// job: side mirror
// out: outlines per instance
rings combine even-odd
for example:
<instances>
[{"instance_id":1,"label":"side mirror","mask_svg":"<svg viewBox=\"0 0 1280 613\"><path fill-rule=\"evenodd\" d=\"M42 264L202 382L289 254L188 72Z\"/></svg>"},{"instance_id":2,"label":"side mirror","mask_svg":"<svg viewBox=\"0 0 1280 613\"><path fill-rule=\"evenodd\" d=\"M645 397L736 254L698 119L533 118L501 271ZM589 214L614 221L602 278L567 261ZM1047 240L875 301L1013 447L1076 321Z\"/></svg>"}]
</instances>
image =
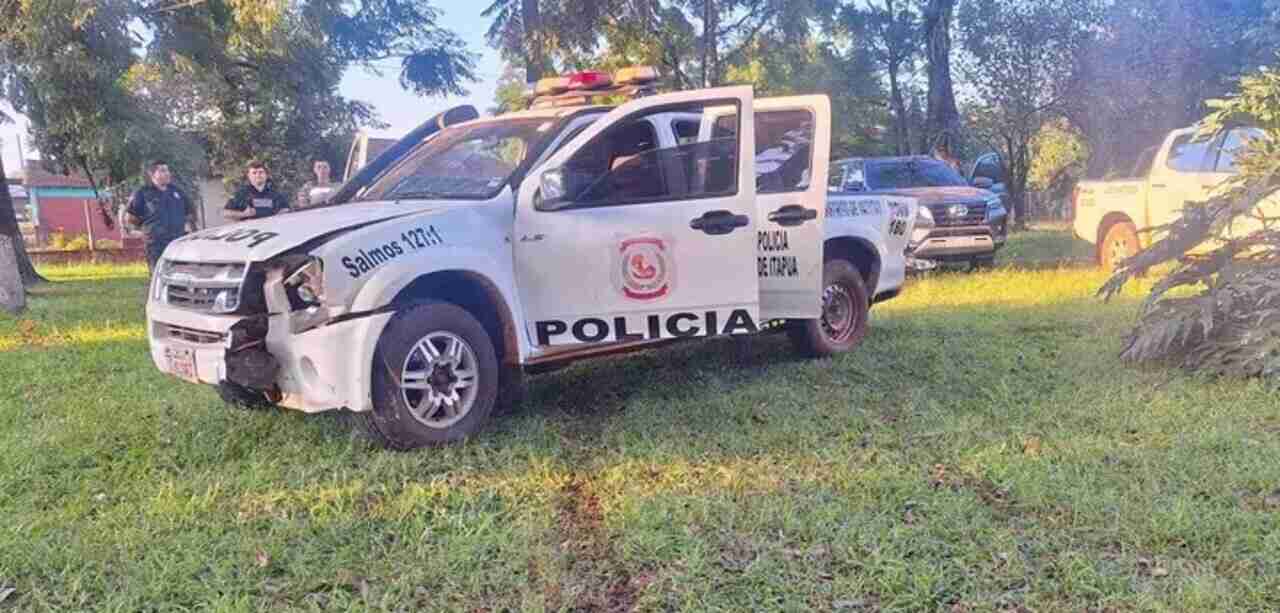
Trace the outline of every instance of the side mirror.
<instances>
[{"instance_id":1,"label":"side mirror","mask_svg":"<svg viewBox=\"0 0 1280 613\"><path fill-rule=\"evenodd\" d=\"M989 189L995 184L991 178L983 176L979 176L974 178L972 182L973 186L982 189Z\"/></svg>"},{"instance_id":2,"label":"side mirror","mask_svg":"<svg viewBox=\"0 0 1280 613\"><path fill-rule=\"evenodd\" d=\"M565 175L562 169L556 168L544 171L540 177L538 196L535 199L535 209L541 211L554 211L560 209L570 202L565 183Z\"/></svg>"}]
</instances>

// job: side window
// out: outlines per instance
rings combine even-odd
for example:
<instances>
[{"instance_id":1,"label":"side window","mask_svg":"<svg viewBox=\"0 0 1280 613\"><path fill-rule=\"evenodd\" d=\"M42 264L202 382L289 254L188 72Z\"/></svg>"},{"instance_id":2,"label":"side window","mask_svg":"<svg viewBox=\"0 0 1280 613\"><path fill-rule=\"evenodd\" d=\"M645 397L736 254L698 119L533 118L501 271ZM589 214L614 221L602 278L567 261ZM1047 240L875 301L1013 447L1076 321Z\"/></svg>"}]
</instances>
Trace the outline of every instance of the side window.
<instances>
[{"instance_id":1,"label":"side window","mask_svg":"<svg viewBox=\"0 0 1280 613\"><path fill-rule=\"evenodd\" d=\"M1234 128L1228 132L1219 150L1214 170L1220 173L1235 173L1237 169L1235 163L1236 152L1251 140L1260 136L1262 131L1252 128Z\"/></svg>"},{"instance_id":2,"label":"side window","mask_svg":"<svg viewBox=\"0 0 1280 613\"><path fill-rule=\"evenodd\" d=\"M806 190L809 185L812 164L813 116L809 110L757 111L755 118L756 153L755 158L757 194L781 193Z\"/></svg>"},{"instance_id":3,"label":"side window","mask_svg":"<svg viewBox=\"0 0 1280 613\"><path fill-rule=\"evenodd\" d=\"M676 119L671 122L672 130L676 137L678 144L683 145L691 143L696 141L699 130L699 123L695 121L680 119Z\"/></svg>"},{"instance_id":4,"label":"side window","mask_svg":"<svg viewBox=\"0 0 1280 613\"><path fill-rule=\"evenodd\" d=\"M697 118L692 138L670 148L661 148L649 115L634 117L624 123L609 128L573 155L564 165L565 188L578 206L591 207L723 196L737 193L738 145L736 116L727 124L716 123L710 139L698 142L696 125L700 124L703 107L695 106L662 109L660 113L679 112L683 114L696 113Z\"/></svg>"},{"instance_id":5,"label":"side window","mask_svg":"<svg viewBox=\"0 0 1280 613\"><path fill-rule=\"evenodd\" d=\"M1208 139L1193 140L1194 134L1189 133L1176 137L1172 144L1166 164L1169 168L1179 172L1185 172L1190 173L1201 172L1204 167L1204 161L1211 143Z\"/></svg>"}]
</instances>

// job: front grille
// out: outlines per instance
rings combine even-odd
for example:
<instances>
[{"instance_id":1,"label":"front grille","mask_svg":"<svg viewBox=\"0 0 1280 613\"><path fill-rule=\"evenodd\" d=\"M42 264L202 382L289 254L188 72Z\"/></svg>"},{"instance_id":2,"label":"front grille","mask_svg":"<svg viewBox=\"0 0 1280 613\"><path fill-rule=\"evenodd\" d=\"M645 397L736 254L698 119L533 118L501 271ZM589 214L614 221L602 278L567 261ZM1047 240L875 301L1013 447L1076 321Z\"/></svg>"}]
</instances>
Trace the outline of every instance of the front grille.
<instances>
[{"instance_id":1,"label":"front grille","mask_svg":"<svg viewBox=\"0 0 1280 613\"><path fill-rule=\"evenodd\" d=\"M160 297L164 303L177 308L205 313L214 312L225 313L233 311L239 307L241 290L246 274L246 265L238 263L202 263L165 261L159 273L161 286Z\"/></svg>"},{"instance_id":2,"label":"front grille","mask_svg":"<svg viewBox=\"0 0 1280 613\"><path fill-rule=\"evenodd\" d=\"M991 229L987 226L972 226L968 227L959 227L937 228L929 232L929 238L936 238L978 236L991 236Z\"/></svg>"},{"instance_id":3,"label":"front grille","mask_svg":"<svg viewBox=\"0 0 1280 613\"><path fill-rule=\"evenodd\" d=\"M207 312L212 310L219 293L226 292L237 292L236 288L221 288L182 286L170 283L166 285L166 301L169 305L190 310Z\"/></svg>"},{"instance_id":4,"label":"front grille","mask_svg":"<svg viewBox=\"0 0 1280 613\"><path fill-rule=\"evenodd\" d=\"M195 344L219 344L225 341L226 335L222 333L206 331L169 324L156 323L156 337L179 340Z\"/></svg>"},{"instance_id":5,"label":"front grille","mask_svg":"<svg viewBox=\"0 0 1280 613\"><path fill-rule=\"evenodd\" d=\"M986 223L987 206L985 202L969 202L967 203L957 203L930 205L930 211L933 215L936 226L953 226L976 225ZM962 215L954 215L953 207L960 207L964 209Z\"/></svg>"}]
</instances>

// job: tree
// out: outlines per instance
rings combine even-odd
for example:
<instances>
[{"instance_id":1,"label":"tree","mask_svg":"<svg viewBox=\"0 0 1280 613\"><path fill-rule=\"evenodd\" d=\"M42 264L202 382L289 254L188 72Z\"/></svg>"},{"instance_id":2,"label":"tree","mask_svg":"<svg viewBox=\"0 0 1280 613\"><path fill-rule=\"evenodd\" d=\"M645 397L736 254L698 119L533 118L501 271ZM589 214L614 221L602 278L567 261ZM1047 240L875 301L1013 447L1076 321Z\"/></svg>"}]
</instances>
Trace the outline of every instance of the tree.
<instances>
[{"instance_id":1,"label":"tree","mask_svg":"<svg viewBox=\"0 0 1280 613\"><path fill-rule=\"evenodd\" d=\"M18 271L24 286L28 286L45 280L34 268L26 251L22 234L17 222L16 213L8 188L3 162L0 158L0 234L9 238L12 242L18 267Z\"/></svg>"},{"instance_id":2,"label":"tree","mask_svg":"<svg viewBox=\"0 0 1280 613\"><path fill-rule=\"evenodd\" d=\"M925 39L928 75L926 126L921 142L921 151L935 151L947 158L954 159L962 126L955 99L951 73L951 43L950 30L953 18L955 0L928 0L923 12L923 30Z\"/></svg>"},{"instance_id":3,"label":"tree","mask_svg":"<svg viewBox=\"0 0 1280 613\"><path fill-rule=\"evenodd\" d=\"M353 7L330 2L248 3L225 0L207 0L144 13L142 18L154 34L144 61L135 68L131 83L147 108L198 136L210 153L211 164L228 182L241 179L246 161L259 158L269 166L277 188L289 192L309 175L308 157L319 154L330 156L362 126L381 127L370 105L341 97L336 90L344 72L353 65L378 71L385 61L398 61L400 85L422 95L465 94L464 84L474 80L474 59L454 33L436 27L437 12L419 0L368 0Z\"/></svg>"},{"instance_id":4,"label":"tree","mask_svg":"<svg viewBox=\"0 0 1280 613\"><path fill-rule=\"evenodd\" d=\"M133 58L133 39L127 25L137 6L128 0L105 0L93 4L67 0L51 0L44 2L0 3L0 89L16 111L30 119L34 143L48 165L64 172L72 169L84 171L97 186L94 176L116 178L116 171L146 152L144 127L148 120L119 82ZM0 206L0 231L15 237L20 251L18 260L25 284L41 281L28 260L16 227L12 222L12 206ZM114 219L104 205L101 210L109 225Z\"/></svg>"},{"instance_id":5,"label":"tree","mask_svg":"<svg viewBox=\"0 0 1280 613\"><path fill-rule=\"evenodd\" d=\"M1060 115L1073 75L1073 60L1088 41L1095 18L1094 0L968 0L959 23L966 56L960 67L968 83L976 91L977 107L971 123L976 134L1000 153L1007 173L1006 186L1013 208L1015 225L1024 228L1027 218L1027 182L1034 158L1033 140L1050 120Z\"/></svg>"},{"instance_id":6,"label":"tree","mask_svg":"<svg viewBox=\"0 0 1280 613\"><path fill-rule=\"evenodd\" d=\"M1225 96L1241 75L1269 62L1280 45L1280 7L1271 0L1237 0L1229 2L1205 2L1201 0L1118 0L1108 3L1096 27L1096 36L1074 61L1077 73L1066 110L1072 123L1086 135L1091 153L1088 176L1099 177L1116 168L1128 169L1144 149L1159 142L1172 129L1188 126L1205 114L1204 100Z\"/></svg>"},{"instance_id":7,"label":"tree","mask_svg":"<svg viewBox=\"0 0 1280 613\"><path fill-rule=\"evenodd\" d=\"M1165 263L1174 263L1171 270L1154 285L1142 306L1137 324L1125 340L1121 355L1127 362L1166 361L1209 374L1262 378L1272 385L1280 383L1280 230L1275 221L1280 202L1280 74L1278 66L1241 78L1239 92L1228 100L1209 101L1212 112L1202 124L1201 137L1240 123L1261 128L1264 137L1253 139L1234 154L1237 173L1207 202L1185 206L1183 215L1169 226L1157 229L1163 237L1123 262L1098 292L1109 300L1131 279Z\"/></svg>"},{"instance_id":8,"label":"tree","mask_svg":"<svg viewBox=\"0 0 1280 613\"><path fill-rule=\"evenodd\" d=\"M1057 118L1046 123L1031 141L1031 163L1027 183L1028 191L1040 192L1048 196L1048 202L1055 212L1061 212L1068 202L1070 192L1076 183L1083 178L1089 156L1088 147L1082 134L1063 118Z\"/></svg>"},{"instance_id":9,"label":"tree","mask_svg":"<svg viewBox=\"0 0 1280 613\"><path fill-rule=\"evenodd\" d=\"M864 6L850 4L843 7L839 19L843 28L858 37L855 44L866 49L885 74L889 84L889 100L893 115L893 136L896 155L910 154L912 150L910 120L902 78L914 72L914 62L920 48L920 19L913 4L899 0L883 0L883 5L868 1Z\"/></svg>"}]
</instances>

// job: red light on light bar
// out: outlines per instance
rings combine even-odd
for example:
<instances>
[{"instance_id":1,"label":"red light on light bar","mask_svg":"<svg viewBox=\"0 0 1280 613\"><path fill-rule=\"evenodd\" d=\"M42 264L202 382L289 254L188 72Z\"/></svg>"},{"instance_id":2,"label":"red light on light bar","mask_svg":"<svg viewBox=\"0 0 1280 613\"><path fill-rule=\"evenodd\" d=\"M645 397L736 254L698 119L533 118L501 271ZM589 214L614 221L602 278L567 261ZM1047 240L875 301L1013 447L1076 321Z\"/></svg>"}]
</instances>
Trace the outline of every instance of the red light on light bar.
<instances>
[{"instance_id":1,"label":"red light on light bar","mask_svg":"<svg viewBox=\"0 0 1280 613\"><path fill-rule=\"evenodd\" d=\"M593 71L583 71L569 75L568 80L568 89L594 89L606 87L612 84L611 76L607 72Z\"/></svg>"}]
</instances>

